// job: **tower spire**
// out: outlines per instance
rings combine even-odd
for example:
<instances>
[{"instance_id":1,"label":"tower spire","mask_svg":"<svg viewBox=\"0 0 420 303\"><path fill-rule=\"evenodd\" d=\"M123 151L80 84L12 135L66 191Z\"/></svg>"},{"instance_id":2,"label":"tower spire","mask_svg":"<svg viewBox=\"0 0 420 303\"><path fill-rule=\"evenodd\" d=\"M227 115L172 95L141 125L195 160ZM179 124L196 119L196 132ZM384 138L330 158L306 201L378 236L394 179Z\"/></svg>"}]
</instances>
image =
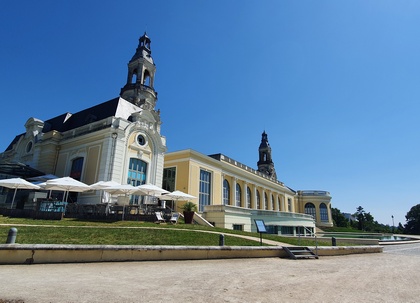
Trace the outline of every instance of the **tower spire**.
<instances>
[{"instance_id":1,"label":"tower spire","mask_svg":"<svg viewBox=\"0 0 420 303\"><path fill-rule=\"evenodd\" d=\"M151 53L151 40L145 32L139 39L139 43L135 53L128 64L128 73L126 85L121 89L120 96L126 100L136 105L145 109L154 109L157 99L157 93L154 89L154 80L156 69Z\"/></svg>"},{"instance_id":2,"label":"tower spire","mask_svg":"<svg viewBox=\"0 0 420 303\"><path fill-rule=\"evenodd\" d=\"M272 162L271 148L268 142L268 138L267 134L264 130L259 148L259 160L258 163L257 161L258 171L263 173L270 177L272 179L277 181L277 177L273 161Z\"/></svg>"}]
</instances>

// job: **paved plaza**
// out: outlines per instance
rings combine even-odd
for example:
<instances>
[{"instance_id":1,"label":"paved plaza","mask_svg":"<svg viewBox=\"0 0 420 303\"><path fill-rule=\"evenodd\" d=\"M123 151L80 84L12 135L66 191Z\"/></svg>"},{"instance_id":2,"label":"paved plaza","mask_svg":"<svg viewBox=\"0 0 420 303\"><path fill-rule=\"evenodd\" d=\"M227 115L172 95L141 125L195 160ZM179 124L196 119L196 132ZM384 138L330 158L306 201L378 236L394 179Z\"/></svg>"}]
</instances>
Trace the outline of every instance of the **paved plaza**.
<instances>
[{"instance_id":1,"label":"paved plaza","mask_svg":"<svg viewBox=\"0 0 420 303\"><path fill-rule=\"evenodd\" d=\"M386 246L383 253L350 255L346 256L322 257L318 259L295 260L275 258L186 261L133 262L73 264L18 265L0 265L0 302L98 302L333 302L418 302L420 297L420 243L412 244Z\"/></svg>"}]
</instances>

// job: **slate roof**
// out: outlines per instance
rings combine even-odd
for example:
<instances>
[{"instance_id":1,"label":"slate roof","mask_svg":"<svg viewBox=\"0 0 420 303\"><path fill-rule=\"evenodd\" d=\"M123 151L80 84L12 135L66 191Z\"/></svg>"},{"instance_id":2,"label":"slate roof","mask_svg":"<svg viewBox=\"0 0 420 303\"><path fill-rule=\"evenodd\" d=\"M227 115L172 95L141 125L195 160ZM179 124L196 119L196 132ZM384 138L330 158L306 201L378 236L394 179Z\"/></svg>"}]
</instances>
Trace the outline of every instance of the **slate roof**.
<instances>
[{"instance_id":1,"label":"slate roof","mask_svg":"<svg viewBox=\"0 0 420 303\"><path fill-rule=\"evenodd\" d=\"M9 145L6 149L5 151L11 150L13 146L13 145L17 143L21 136L25 135L25 133L24 133L17 135Z\"/></svg>"},{"instance_id":2,"label":"slate roof","mask_svg":"<svg viewBox=\"0 0 420 303\"><path fill-rule=\"evenodd\" d=\"M96 121L102 120L111 116L115 116L119 101L119 97L118 97L105 102L83 110L73 114L67 113L58 116L45 121L44 127L42 131L45 133L54 130L61 132L63 132L83 126Z\"/></svg>"},{"instance_id":3,"label":"slate roof","mask_svg":"<svg viewBox=\"0 0 420 303\"><path fill-rule=\"evenodd\" d=\"M69 113L65 113L47 120L44 122L44 126L42 132L45 133L54 130L61 132L63 132L77 128L88 124L93 122L102 120L107 118L111 116L115 116L116 114L119 102L119 97L110 100L102 103L83 110L73 114ZM11 150L13 147L13 145L17 143L21 136L25 136L25 132L16 136L6 149L5 151Z\"/></svg>"}]
</instances>

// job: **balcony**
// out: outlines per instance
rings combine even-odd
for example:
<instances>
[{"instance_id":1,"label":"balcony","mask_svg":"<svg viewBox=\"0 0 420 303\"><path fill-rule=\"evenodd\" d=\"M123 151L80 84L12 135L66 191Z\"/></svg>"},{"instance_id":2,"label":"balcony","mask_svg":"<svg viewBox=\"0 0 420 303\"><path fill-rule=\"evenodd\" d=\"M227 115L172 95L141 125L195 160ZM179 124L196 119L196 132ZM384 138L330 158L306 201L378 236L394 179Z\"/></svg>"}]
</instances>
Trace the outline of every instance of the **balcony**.
<instances>
[{"instance_id":1,"label":"balcony","mask_svg":"<svg viewBox=\"0 0 420 303\"><path fill-rule=\"evenodd\" d=\"M155 98L157 98L157 93L152 87L138 83L128 83L122 88L120 93L121 95L126 91L132 90L133 91L140 91L145 92L151 95Z\"/></svg>"},{"instance_id":2,"label":"balcony","mask_svg":"<svg viewBox=\"0 0 420 303\"><path fill-rule=\"evenodd\" d=\"M302 191L298 191L298 195L305 196L330 196L330 193L326 191L310 190L300 190Z\"/></svg>"}]
</instances>

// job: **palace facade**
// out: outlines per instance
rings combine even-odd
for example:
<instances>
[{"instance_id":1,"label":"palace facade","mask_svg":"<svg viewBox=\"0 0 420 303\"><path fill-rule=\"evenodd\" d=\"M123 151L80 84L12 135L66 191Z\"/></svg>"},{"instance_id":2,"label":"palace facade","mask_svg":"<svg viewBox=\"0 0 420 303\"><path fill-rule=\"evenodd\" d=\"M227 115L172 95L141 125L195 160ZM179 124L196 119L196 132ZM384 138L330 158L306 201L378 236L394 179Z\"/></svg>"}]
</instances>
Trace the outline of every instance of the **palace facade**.
<instances>
[{"instance_id":1,"label":"palace facade","mask_svg":"<svg viewBox=\"0 0 420 303\"><path fill-rule=\"evenodd\" d=\"M316 226L332 226L331 211L331 197L328 192L316 190L306 191L295 191L277 179L267 134L263 132L259 152L258 168L254 169L222 154L204 155L196 151L188 150L167 153L166 139L161 133L160 111L155 109L158 95L154 88L156 66L151 55L150 38L145 34L139 38L139 44L134 55L128 63L127 80L118 97L75 113L65 113L44 121L31 117L25 122L25 131L15 137L4 152L0 154L0 178L17 176L27 178L44 174L52 174L58 176L70 176L87 184L92 184L101 180L136 185L151 183L171 191L180 190L196 197L193 201L198 204L198 217L214 226L249 231L255 231L254 219L263 219L271 232L280 234L313 233ZM70 202L81 204L94 204L100 202L100 191L91 191L70 195ZM147 199L133 195L129 203L142 205ZM9 201L4 190L0 197L0 207L5 207ZM25 208L25 199L21 197L22 202L15 205ZM174 208L179 212L181 203Z\"/></svg>"}]
</instances>

